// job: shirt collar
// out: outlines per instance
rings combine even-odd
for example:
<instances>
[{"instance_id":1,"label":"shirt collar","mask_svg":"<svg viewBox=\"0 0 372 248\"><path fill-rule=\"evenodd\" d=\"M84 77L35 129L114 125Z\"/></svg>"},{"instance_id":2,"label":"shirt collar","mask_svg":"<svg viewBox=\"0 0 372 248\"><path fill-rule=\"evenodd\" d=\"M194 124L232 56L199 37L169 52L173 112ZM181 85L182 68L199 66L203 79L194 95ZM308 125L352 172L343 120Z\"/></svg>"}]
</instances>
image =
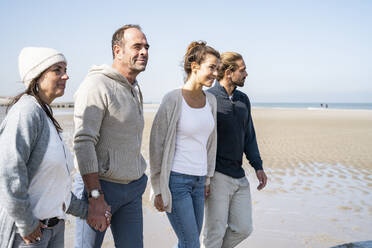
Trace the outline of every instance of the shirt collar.
<instances>
[{"instance_id":1,"label":"shirt collar","mask_svg":"<svg viewBox=\"0 0 372 248\"><path fill-rule=\"evenodd\" d=\"M217 81L216 82L216 87L219 91L221 93L228 97L229 97L228 93L227 93L225 88ZM231 96L233 97L237 87L235 87L233 91Z\"/></svg>"}]
</instances>

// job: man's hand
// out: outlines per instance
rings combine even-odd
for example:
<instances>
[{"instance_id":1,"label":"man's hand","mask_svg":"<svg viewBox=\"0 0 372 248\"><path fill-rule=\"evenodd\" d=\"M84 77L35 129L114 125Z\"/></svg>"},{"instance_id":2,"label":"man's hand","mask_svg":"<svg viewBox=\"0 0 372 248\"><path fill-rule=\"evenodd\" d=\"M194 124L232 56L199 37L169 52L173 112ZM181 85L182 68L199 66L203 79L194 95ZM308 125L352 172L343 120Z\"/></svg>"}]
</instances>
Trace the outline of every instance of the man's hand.
<instances>
[{"instance_id":1,"label":"man's hand","mask_svg":"<svg viewBox=\"0 0 372 248\"><path fill-rule=\"evenodd\" d=\"M109 223L111 219L111 214L107 215L107 211L111 212L111 207L106 203L104 199L104 195L102 193L97 199L91 198L89 198L89 202L88 213L87 223L93 228L102 232L108 228L109 227Z\"/></svg>"},{"instance_id":2,"label":"man's hand","mask_svg":"<svg viewBox=\"0 0 372 248\"><path fill-rule=\"evenodd\" d=\"M161 212L165 211L165 209L161 194L159 194L155 196L154 203L156 209Z\"/></svg>"},{"instance_id":3,"label":"man's hand","mask_svg":"<svg viewBox=\"0 0 372 248\"><path fill-rule=\"evenodd\" d=\"M262 170L257 170L256 173L257 179L259 180L259 184L257 188L259 190L263 189L266 185L267 181L267 177L264 171Z\"/></svg>"},{"instance_id":4,"label":"man's hand","mask_svg":"<svg viewBox=\"0 0 372 248\"><path fill-rule=\"evenodd\" d=\"M207 198L208 198L210 194L210 185L205 185L205 195L204 193L206 199Z\"/></svg>"},{"instance_id":5,"label":"man's hand","mask_svg":"<svg viewBox=\"0 0 372 248\"><path fill-rule=\"evenodd\" d=\"M89 198L88 214L87 223L93 228L102 232L109 227L112 215L111 214L111 207L105 202L103 193L97 199ZM83 180L88 192L89 192L93 189L100 189L100 186L98 173L91 173L89 174L82 175Z\"/></svg>"},{"instance_id":6,"label":"man's hand","mask_svg":"<svg viewBox=\"0 0 372 248\"><path fill-rule=\"evenodd\" d=\"M35 230L32 233L25 237L22 237L26 244L34 243L40 241L42 236L41 228L46 228L47 226L40 222L39 223L39 224Z\"/></svg>"}]
</instances>

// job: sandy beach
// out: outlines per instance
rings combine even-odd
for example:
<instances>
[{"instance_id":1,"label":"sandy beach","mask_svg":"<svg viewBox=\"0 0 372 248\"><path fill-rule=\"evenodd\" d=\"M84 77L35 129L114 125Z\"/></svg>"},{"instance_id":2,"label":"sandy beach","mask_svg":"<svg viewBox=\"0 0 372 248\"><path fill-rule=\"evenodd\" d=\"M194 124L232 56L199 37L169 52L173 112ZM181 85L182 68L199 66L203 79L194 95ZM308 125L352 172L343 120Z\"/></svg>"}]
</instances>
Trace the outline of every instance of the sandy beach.
<instances>
[{"instance_id":1,"label":"sandy beach","mask_svg":"<svg viewBox=\"0 0 372 248\"><path fill-rule=\"evenodd\" d=\"M254 231L251 236L237 247L330 247L350 242L372 240L372 110L291 109L253 108L253 115L259 146L269 180L267 187L262 191L256 191L257 181L246 159L244 162L251 186L253 209ZM165 215L157 212L149 201L149 185L143 198L144 208L144 247L171 247L176 244L176 238ZM149 156L148 147L151 124L155 114L156 106L151 105L145 113L145 128L143 138L142 152L147 162ZM72 142L73 124L71 115L58 115L58 119L64 128L64 138L71 146ZM73 247L74 222L72 217L66 225L66 247ZM104 247L114 247L111 235L106 235Z\"/></svg>"}]
</instances>

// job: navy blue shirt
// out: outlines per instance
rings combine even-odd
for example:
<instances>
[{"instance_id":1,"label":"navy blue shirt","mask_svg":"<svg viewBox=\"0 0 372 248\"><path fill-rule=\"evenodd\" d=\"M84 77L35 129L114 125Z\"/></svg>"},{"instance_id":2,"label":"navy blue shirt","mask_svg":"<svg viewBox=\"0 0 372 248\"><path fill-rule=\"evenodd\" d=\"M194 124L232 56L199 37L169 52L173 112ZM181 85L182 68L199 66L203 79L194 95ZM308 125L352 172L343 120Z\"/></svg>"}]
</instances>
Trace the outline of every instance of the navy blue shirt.
<instances>
[{"instance_id":1,"label":"navy blue shirt","mask_svg":"<svg viewBox=\"0 0 372 248\"><path fill-rule=\"evenodd\" d=\"M222 86L216 81L215 85L207 91L215 95L217 102L217 148L216 171L235 178L240 178L245 176L245 173L242 167L243 152L251 165L256 170L263 170L262 163L257 143L255 132L251 114L251 107L249 99L247 95L240 91L235 89L232 94L232 98L230 99L224 87Z\"/></svg>"}]
</instances>

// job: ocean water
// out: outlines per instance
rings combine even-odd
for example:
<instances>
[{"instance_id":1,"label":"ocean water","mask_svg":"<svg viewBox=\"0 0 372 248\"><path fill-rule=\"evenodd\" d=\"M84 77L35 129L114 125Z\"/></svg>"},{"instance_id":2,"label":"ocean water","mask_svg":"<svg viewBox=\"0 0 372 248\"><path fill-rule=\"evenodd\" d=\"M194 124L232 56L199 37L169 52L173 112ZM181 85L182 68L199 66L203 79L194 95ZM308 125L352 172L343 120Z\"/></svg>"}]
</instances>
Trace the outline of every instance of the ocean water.
<instances>
[{"instance_id":1,"label":"ocean water","mask_svg":"<svg viewBox=\"0 0 372 248\"><path fill-rule=\"evenodd\" d=\"M372 110L372 103L323 103L323 107L321 107L321 103L273 103L263 102L259 103L254 101L252 104L253 107L276 108L289 108L312 109L326 109L325 105L328 104L328 109L347 109L352 110L350 109ZM55 115L60 115L73 114L73 108L54 108L53 110ZM6 107L0 105L0 122L4 118L5 114ZM157 106L146 107L145 105L144 112L157 112Z\"/></svg>"},{"instance_id":2,"label":"ocean water","mask_svg":"<svg viewBox=\"0 0 372 248\"><path fill-rule=\"evenodd\" d=\"M327 104L329 109L371 109L372 111L372 103L270 103L264 102L260 103L256 102L252 102L254 103L251 103L253 107L257 107L276 108L303 108L307 109L314 108L326 108L326 104ZM321 104L323 104L323 107L321 107Z\"/></svg>"},{"instance_id":3,"label":"ocean water","mask_svg":"<svg viewBox=\"0 0 372 248\"><path fill-rule=\"evenodd\" d=\"M73 114L73 108L53 108L53 114L56 115L66 115ZM0 106L0 121L2 121L6 114L6 107L2 106Z\"/></svg>"},{"instance_id":4,"label":"ocean water","mask_svg":"<svg viewBox=\"0 0 372 248\"><path fill-rule=\"evenodd\" d=\"M60 115L68 115L73 114L73 108L53 108L53 115L57 116ZM6 114L6 107L2 106L0 106L0 122L2 121ZM144 112L155 112L157 111L157 107L153 106L149 107L145 107L144 109Z\"/></svg>"}]
</instances>

